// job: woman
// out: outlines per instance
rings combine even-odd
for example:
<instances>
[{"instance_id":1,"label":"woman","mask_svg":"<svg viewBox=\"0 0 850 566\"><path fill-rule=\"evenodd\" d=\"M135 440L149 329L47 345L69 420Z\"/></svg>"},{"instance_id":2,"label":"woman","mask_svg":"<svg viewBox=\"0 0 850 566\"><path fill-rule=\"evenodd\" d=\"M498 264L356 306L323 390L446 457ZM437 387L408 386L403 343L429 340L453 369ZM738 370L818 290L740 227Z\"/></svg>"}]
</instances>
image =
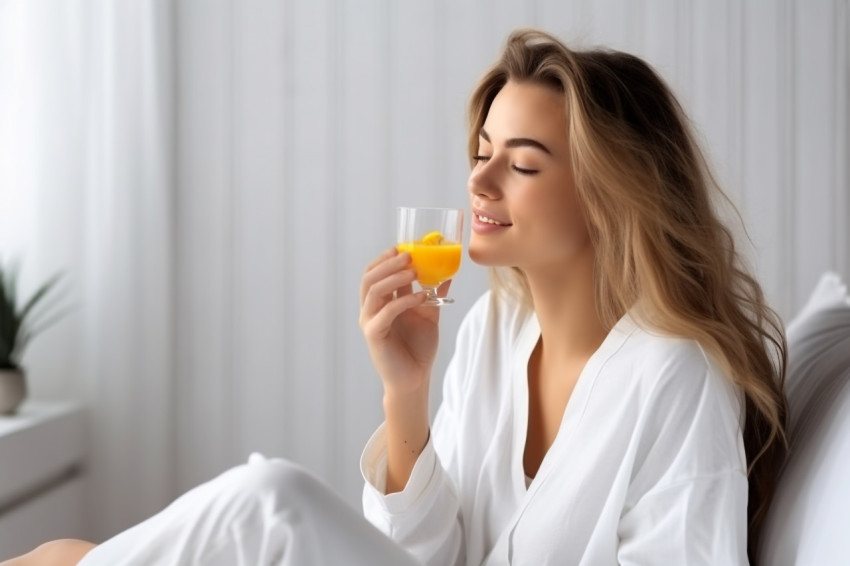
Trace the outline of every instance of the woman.
<instances>
[{"instance_id":1,"label":"woman","mask_svg":"<svg viewBox=\"0 0 850 566\"><path fill-rule=\"evenodd\" d=\"M424 296L412 292L409 256L390 249L368 267L362 279L360 324L384 389L385 421L366 446L360 463L366 482L363 499L366 516L386 537L355 516L308 475L281 461L254 460L187 494L162 513L88 553L80 564L132 563L229 563L317 564L322 563L369 564L745 564L753 553L783 455L786 405L782 390L786 346L778 319L765 303L758 283L741 268L732 238L712 208L711 199L719 195L676 100L656 74L637 57L610 51L573 52L545 32L519 31L510 36L501 58L480 82L471 100L469 197L473 216L469 252L474 261L494 268L493 289L475 304L460 327L455 355L444 380L444 399L432 426L428 422L428 388L438 341L438 309L420 306ZM62 553L64 542L43 550Z\"/></svg>"}]
</instances>

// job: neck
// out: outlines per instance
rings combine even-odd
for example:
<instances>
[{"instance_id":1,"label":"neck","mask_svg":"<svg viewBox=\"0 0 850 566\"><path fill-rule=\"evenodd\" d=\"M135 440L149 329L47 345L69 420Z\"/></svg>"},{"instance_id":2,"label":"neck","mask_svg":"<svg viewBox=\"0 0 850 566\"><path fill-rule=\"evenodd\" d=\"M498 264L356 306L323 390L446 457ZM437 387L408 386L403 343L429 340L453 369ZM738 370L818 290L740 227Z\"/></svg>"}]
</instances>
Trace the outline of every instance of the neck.
<instances>
[{"instance_id":1,"label":"neck","mask_svg":"<svg viewBox=\"0 0 850 566\"><path fill-rule=\"evenodd\" d=\"M541 331L542 356L552 362L570 363L578 360L586 360L598 349L608 332L603 326L597 312L593 281L593 253L582 255L573 265L565 266L532 268L525 271Z\"/></svg>"}]
</instances>

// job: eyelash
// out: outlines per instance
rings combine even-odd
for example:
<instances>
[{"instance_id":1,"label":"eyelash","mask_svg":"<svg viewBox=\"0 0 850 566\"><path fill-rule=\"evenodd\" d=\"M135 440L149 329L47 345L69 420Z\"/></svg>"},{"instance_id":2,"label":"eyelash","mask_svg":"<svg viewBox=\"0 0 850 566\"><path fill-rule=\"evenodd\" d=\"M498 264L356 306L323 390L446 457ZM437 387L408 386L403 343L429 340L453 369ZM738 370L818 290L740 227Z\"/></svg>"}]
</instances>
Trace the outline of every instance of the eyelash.
<instances>
[{"instance_id":1,"label":"eyelash","mask_svg":"<svg viewBox=\"0 0 850 566\"><path fill-rule=\"evenodd\" d=\"M514 165L511 165L512 169L521 174L526 175L533 175L538 173L538 170L533 170L521 168ZM485 162L489 160L491 156L475 155L472 160L479 162Z\"/></svg>"}]
</instances>

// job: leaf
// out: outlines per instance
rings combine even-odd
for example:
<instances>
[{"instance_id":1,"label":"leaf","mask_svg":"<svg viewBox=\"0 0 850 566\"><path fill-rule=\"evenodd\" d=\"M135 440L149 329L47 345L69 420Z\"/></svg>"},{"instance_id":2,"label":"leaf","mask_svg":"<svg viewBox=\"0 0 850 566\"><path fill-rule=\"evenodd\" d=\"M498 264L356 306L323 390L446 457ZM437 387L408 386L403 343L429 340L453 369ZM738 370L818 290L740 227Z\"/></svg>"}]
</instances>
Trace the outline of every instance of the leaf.
<instances>
[{"instance_id":1,"label":"leaf","mask_svg":"<svg viewBox=\"0 0 850 566\"><path fill-rule=\"evenodd\" d=\"M16 338L19 332L20 321L18 320L16 312L17 306L17 284L19 273L19 263L16 261L10 261L6 269L5 277L1 281L5 295L5 312L3 313L4 321L3 327L0 331L6 337L9 344L10 354L15 348Z\"/></svg>"},{"instance_id":2,"label":"leaf","mask_svg":"<svg viewBox=\"0 0 850 566\"><path fill-rule=\"evenodd\" d=\"M55 316L48 320L49 324L41 324L35 332L28 318L35 313L35 306L43 305L42 301L62 277L61 273L55 275L51 278L38 289L20 311L17 310L17 284L19 272L19 262L11 262L5 268L0 264L0 367L17 367L18 359L29 341L35 333L54 323L61 317ZM55 303L46 307L48 312L55 308Z\"/></svg>"},{"instance_id":3,"label":"leaf","mask_svg":"<svg viewBox=\"0 0 850 566\"><path fill-rule=\"evenodd\" d=\"M10 261L7 269L5 289L8 303L14 308L17 304L17 283L19 275L19 263L16 261ZM0 275L2 275L1 270Z\"/></svg>"},{"instance_id":4,"label":"leaf","mask_svg":"<svg viewBox=\"0 0 850 566\"><path fill-rule=\"evenodd\" d=\"M22 356L24 350L25 350L28 343L32 337L32 333L23 332L12 349L8 354L8 360L10 364L17 365L17 363Z\"/></svg>"},{"instance_id":5,"label":"leaf","mask_svg":"<svg viewBox=\"0 0 850 566\"><path fill-rule=\"evenodd\" d=\"M10 353L15 341L16 330L15 311L15 303L8 300L8 296L4 274L0 271L0 336L6 345L7 352L0 357L0 364L3 363Z\"/></svg>"},{"instance_id":6,"label":"leaf","mask_svg":"<svg viewBox=\"0 0 850 566\"><path fill-rule=\"evenodd\" d=\"M68 292L68 288L61 288L55 290L51 295L45 296L43 300L33 307L28 316L28 322L30 322L54 311L62 304L66 302Z\"/></svg>"},{"instance_id":7,"label":"leaf","mask_svg":"<svg viewBox=\"0 0 850 566\"><path fill-rule=\"evenodd\" d=\"M31 328L41 325L41 321L52 315L61 307L67 307L65 297L65 292L57 296L57 293L53 293L51 296L47 297L32 309L29 314L26 321L19 321L21 326L19 333L24 326Z\"/></svg>"},{"instance_id":8,"label":"leaf","mask_svg":"<svg viewBox=\"0 0 850 566\"><path fill-rule=\"evenodd\" d=\"M22 324L31 310L62 277L64 274L58 273L39 288L22 309L18 317L18 325Z\"/></svg>"},{"instance_id":9,"label":"leaf","mask_svg":"<svg viewBox=\"0 0 850 566\"><path fill-rule=\"evenodd\" d=\"M40 333L54 324L75 310L75 309L68 307L48 318L44 321L40 321L36 323L28 323L28 327L26 334L27 339L35 335Z\"/></svg>"},{"instance_id":10,"label":"leaf","mask_svg":"<svg viewBox=\"0 0 850 566\"><path fill-rule=\"evenodd\" d=\"M12 354L10 345L5 340L4 336L0 335L0 368L4 367L11 364L11 356Z\"/></svg>"}]
</instances>

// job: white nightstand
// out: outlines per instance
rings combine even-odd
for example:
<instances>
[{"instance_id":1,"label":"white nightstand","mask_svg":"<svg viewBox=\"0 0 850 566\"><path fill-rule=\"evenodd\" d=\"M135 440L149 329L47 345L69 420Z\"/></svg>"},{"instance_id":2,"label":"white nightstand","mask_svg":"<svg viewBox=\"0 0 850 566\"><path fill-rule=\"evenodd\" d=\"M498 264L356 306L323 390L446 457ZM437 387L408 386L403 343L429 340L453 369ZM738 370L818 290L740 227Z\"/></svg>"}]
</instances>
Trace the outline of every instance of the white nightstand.
<instances>
[{"instance_id":1,"label":"white nightstand","mask_svg":"<svg viewBox=\"0 0 850 566\"><path fill-rule=\"evenodd\" d=\"M83 464L86 450L84 412L80 404L73 402L50 402L26 401L15 416L0 416L0 560L25 552L47 540L71 537L85 537L86 531L83 486Z\"/></svg>"}]
</instances>

